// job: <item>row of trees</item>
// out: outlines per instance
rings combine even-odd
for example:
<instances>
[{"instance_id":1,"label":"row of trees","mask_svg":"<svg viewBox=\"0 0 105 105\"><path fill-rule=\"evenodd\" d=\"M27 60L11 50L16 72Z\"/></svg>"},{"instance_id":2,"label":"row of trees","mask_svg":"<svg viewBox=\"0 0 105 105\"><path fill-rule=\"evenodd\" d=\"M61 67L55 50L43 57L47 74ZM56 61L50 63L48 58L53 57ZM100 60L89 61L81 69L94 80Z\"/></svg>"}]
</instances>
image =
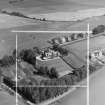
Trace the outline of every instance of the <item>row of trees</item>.
<instances>
[{"instance_id":1,"label":"row of trees","mask_svg":"<svg viewBox=\"0 0 105 105\"><path fill-rule=\"evenodd\" d=\"M56 39L57 38L52 39L51 43L49 40L48 42L53 44L54 45L59 44L63 44L64 43L62 39L65 39L65 42L68 42L76 40L81 39L85 37L85 34L83 33L77 33L79 34L75 33L73 33L69 36L59 37Z\"/></svg>"},{"instance_id":2,"label":"row of trees","mask_svg":"<svg viewBox=\"0 0 105 105\"><path fill-rule=\"evenodd\" d=\"M40 85L39 87L35 86L34 86L37 82L38 81L39 82L38 80L34 80L36 81L35 84L34 81L27 82L26 80L25 84L21 83L22 86L20 87L18 87L18 92L26 99L32 102L37 104L44 101L49 99L52 98L56 97L63 94L65 92L67 92L71 85L75 85L76 84L82 80L87 77L87 71L86 66L84 66L80 68L73 71L73 73L68 74L60 78L51 79L47 80L42 80L40 81L39 85ZM9 79L5 79L5 83L10 86L15 90L14 86L13 88L14 83L10 80ZM90 73L93 73L96 69L95 67L91 66L90 67ZM30 85L29 87L27 86L27 87L24 85ZM31 82L33 83L30 83ZM46 87L43 87L44 86ZM64 86L66 87L63 87Z\"/></svg>"},{"instance_id":3,"label":"row of trees","mask_svg":"<svg viewBox=\"0 0 105 105\"><path fill-rule=\"evenodd\" d=\"M11 12L4 10L2 10L2 13L10 15L15 16L26 18L37 20L43 21L47 21L47 19L45 18L39 18L39 19L34 17L30 17L25 14L21 13L22 12L17 12L15 11ZM18 1L16 0L12 1L9 1L10 4L15 3ZM21 0L19 1L23 1L25 0Z\"/></svg>"},{"instance_id":4,"label":"row of trees","mask_svg":"<svg viewBox=\"0 0 105 105\"><path fill-rule=\"evenodd\" d=\"M10 12L8 11L4 10L1 12L9 15L21 17L26 18L30 18L28 16L24 15L25 14L18 12L16 12L12 11L14 12Z\"/></svg>"},{"instance_id":5,"label":"row of trees","mask_svg":"<svg viewBox=\"0 0 105 105\"><path fill-rule=\"evenodd\" d=\"M84 37L84 34L83 33L78 33L77 35L74 33L71 35L71 39L73 41L79 39L79 38L83 38ZM77 37L76 36L77 36Z\"/></svg>"},{"instance_id":6,"label":"row of trees","mask_svg":"<svg viewBox=\"0 0 105 105\"><path fill-rule=\"evenodd\" d=\"M63 94L65 92L71 87L68 86L74 85L78 82L85 78L86 78L87 72L86 67L84 66L79 69L74 70L72 74L69 74L64 76L60 78L48 80L43 80L40 82L40 86L47 86L45 87L33 87L33 86L29 88L24 87L24 86L19 88L19 92L22 94L23 92L23 97L25 97L29 100L34 103L39 103L49 99L52 98L56 97ZM28 93L28 97L27 95ZM66 87L63 87L64 86Z\"/></svg>"}]
</instances>

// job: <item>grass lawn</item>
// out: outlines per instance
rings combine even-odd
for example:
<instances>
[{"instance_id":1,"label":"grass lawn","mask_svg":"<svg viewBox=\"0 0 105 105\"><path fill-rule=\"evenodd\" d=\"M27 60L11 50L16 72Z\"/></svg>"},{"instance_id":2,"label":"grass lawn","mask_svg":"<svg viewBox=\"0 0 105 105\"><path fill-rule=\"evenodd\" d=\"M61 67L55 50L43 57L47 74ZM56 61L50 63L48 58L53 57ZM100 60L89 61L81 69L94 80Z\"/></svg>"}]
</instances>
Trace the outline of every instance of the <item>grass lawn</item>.
<instances>
[{"instance_id":1,"label":"grass lawn","mask_svg":"<svg viewBox=\"0 0 105 105\"><path fill-rule=\"evenodd\" d=\"M56 58L58 59L55 59L47 61L42 61L44 62L40 61L37 61L37 64L40 66L48 66L48 68L50 68L55 67L57 71L60 76L64 74L61 73L65 73L68 72L68 73L72 72L73 69L66 63L60 58Z\"/></svg>"}]
</instances>

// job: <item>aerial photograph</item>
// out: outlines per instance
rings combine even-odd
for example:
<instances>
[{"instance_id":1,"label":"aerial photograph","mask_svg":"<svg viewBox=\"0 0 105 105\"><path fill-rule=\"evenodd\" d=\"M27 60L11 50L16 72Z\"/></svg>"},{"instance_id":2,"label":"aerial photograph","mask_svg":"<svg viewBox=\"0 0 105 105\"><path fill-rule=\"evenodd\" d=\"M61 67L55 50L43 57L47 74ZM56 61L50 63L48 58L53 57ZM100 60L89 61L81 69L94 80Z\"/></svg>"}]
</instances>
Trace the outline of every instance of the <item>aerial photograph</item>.
<instances>
[{"instance_id":1,"label":"aerial photograph","mask_svg":"<svg viewBox=\"0 0 105 105\"><path fill-rule=\"evenodd\" d=\"M105 22L105 0L0 0L0 105L104 105L105 103L105 81L104 83L105 77Z\"/></svg>"}]
</instances>

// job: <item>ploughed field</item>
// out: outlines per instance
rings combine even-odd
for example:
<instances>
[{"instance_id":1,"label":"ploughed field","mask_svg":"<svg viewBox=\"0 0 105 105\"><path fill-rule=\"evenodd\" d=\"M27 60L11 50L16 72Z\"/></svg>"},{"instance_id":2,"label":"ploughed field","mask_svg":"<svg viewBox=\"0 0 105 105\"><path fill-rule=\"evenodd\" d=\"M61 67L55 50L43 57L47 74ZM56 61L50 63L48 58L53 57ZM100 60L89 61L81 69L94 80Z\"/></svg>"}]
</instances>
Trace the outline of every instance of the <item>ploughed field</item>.
<instances>
[{"instance_id":1,"label":"ploughed field","mask_svg":"<svg viewBox=\"0 0 105 105\"><path fill-rule=\"evenodd\" d=\"M45 0L46 1L40 0L41 1L35 0L1 0L0 3L0 9L4 9L19 10L17 11L23 12L28 14L32 13L30 14L37 13L45 13L61 11L67 11L65 12L70 11L68 12L73 11L84 9L95 8L99 7L103 7L104 1L101 0L100 3L98 0L94 2L94 0L89 1L87 0L83 1L85 0L78 0L80 1L74 0L76 1L72 0L64 0L66 1L62 0L58 1L54 0L49 0L51 1Z\"/></svg>"},{"instance_id":2,"label":"ploughed field","mask_svg":"<svg viewBox=\"0 0 105 105\"><path fill-rule=\"evenodd\" d=\"M75 44L69 44L63 47L64 48L66 48L73 54L71 55L75 55L78 60L79 58L82 63L83 61L86 62L87 52L87 40L83 40L83 41L76 42ZM99 37L90 38L89 43L90 41L90 43L89 47L90 51L101 48L104 48L105 46L105 36L97 36Z\"/></svg>"}]
</instances>

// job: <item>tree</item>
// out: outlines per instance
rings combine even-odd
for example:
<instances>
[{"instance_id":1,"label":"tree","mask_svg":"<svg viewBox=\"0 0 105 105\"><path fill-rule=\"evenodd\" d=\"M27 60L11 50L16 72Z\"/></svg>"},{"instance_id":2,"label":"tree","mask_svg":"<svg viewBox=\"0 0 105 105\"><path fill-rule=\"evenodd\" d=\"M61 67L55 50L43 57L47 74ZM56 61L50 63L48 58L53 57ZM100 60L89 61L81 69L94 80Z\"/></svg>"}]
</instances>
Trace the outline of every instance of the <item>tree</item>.
<instances>
[{"instance_id":1,"label":"tree","mask_svg":"<svg viewBox=\"0 0 105 105\"><path fill-rule=\"evenodd\" d=\"M74 75L74 73L69 74L71 75L71 78L74 86L78 81L79 81L77 75Z\"/></svg>"},{"instance_id":2,"label":"tree","mask_svg":"<svg viewBox=\"0 0 105 105\"><path fill-rule=\"evenodd\" d=\"M75 36L74 32L71 36L71 40L74 41L75 40Z\"/></svg>"},{"instance_id":3,"label":"tree","mask_svg":"<svg viewBox=\"0 0 105 105\"><path fill-rule=\"evenodd\" d=\"M69 40L67 36L64 36L64 37L67 43L68 41L69 43Z\"/></svg>"},{"instance_id":4,"label":"tree","mask_svg":"<svg viewBox=\"0 0 105 105\"><path fill-rule=\"evenodd\" d=\"M103 25L99 25L92 30L93 35L95 35L101 33L105 31L105 26Z\"/></svg>"},{"instance_id":5,"label":"tree","mask_svg":"<svg viewBox=\"0 0 105 105\"><path fill-rule=\"evenodd\" d=\"M39 75L48 76L48 74L49 70L47 66L43 67L44 66L40 66L38 69L38 72L37 72Z\"/></svg>"},{"instance_id":6,"label":"tree","mask_svg":"<svg viewBox=\"0 0 105 105\"><path fill-rule=\"evenodd\" d=\"M87 70L86 66L84 66L80 68L81 70L82 75L81 73L81 79L83 79L87 77Z\"/></svg>"},{"instance_id":7,"label":"tree","mask_svg":"<svg viewBox=\"0 0 105 105\"><path fill-rule=\"evenodd\" d=\"M41 50L37 47L35 47L37 46L33 47L33 50L35 54L39 54L40 55L41 54Z\"/></svg>"},{"instance_id":8,"label":"tree","mask_svg":"<svg viewBox=\"0 0 105 105\"><path fill-rule=\"evenodd\" d=\"M38 87L34 87L31 94L30 94L32 97L32 101L37 104L40 102L41 102L40 94L41 96L40 92L40 88Z\"/></svg>"},{"instance_id":9,"label":"tree","mask_svg":"<svg viewBox=\"0 0 105 105\"><path fill-rule=\"evenodd\" d=\"M94 72L95 70L96 72L96 67L95 67L91 65L89 65L89 68L90 74Z\"/></svg>"},{"instance_id":10,"label":"tree","mask_svg":"<svg viewBox=\"0 0 105 105\"><path fill-rule=\"evenodd\" d=\"M55 78L59 78L57 77L59 76L57 70L56 72L56 68L52 67L51 69L46 66L45 67L41 66L38 68L37 67L38 71L37 74L40 75L51 78L51 79Z\"/></svg>"},{"instance_id":11,"label":"tree","mask_svg":"<svg viewBox=\"0 0 105 105\"><path fill-rule=\"evenodd\" d=\"M59 74L58 73L56 70L57 69L53 67L49 70L49 74L48 74L50 78L58 78Z\"/></svg>"},{"instance_id":12,"label":"tree","mask_svg":"<svg viewBox=\"0 0 105 105\"><path fill-rule=\"evenodd\" d=\"M41 87L39 88L40 94L40 101L45 101L47 98L46 93L47 95L47 89L49 88L45 87Z\"/></svg>"},{"instance_id":13,"label":"tree","mask_svg":"<svg viewBox=\"0 0 105 105\"><path fill-rule=\"evenodd\" d=\"M9 66L15 64L15 60L13 56L9 56L5 55L0 61L1 64L0 65L3 66Z\"/></svg>"},{"instance_id":14,"label":"tree","mask_svg":"<svg viewBox=\"0 0 105 105\"><path fill-rule=\"evenodd\" d=\"M68 50L57 45L53 45L52 49L55 51L57 51L63 56L67 56L69 52Z\"/></svg>"},{"instance_id":15,"label":"tree","mask_svg":"<svg viewBox=\"0 0 105 105\"><path fill-rule=\"evenodd\" d=\"M73 71L73 75L77 76L78 80L77 78L77 82L81 80L81 71L82 70L78 69Z\"/></svg>"},{"instance_id":16,"label":"tree","mask_svg":"<svg viewBox=\"0 0 105 105\"><path fill-rule=\"evenodd\" d=\"M79 38L83 38L84 36L84 34L82 33L80 33L76 36Z\"/></svg>"},{"instance_id":17,"label":"tree","mask_svg":"<svg viewBox=\"0 0 105 105\"><path fill-rule=\"evenodd\" d=\"M69 75L66 75L60 78L64 80L67 86L73 85L72 77L71 74L67 74Z\"/></svg>"},{"instance_id":18,"label":"tree","mask_svg":"<svg viewBox=\"0 0 105 105\"><path fill-rule=\"evenodd\" d=\"M2 71L0 67L0 85L1 87L2 79Z\"/></svg>"},{"instance_id":19,"label":"tree","mask_svg":"<svg viewBox=\"0 0 105 105\"><path fill-rule=\"evenodd\" d=\"M19 58L20 58L28 63L33 65L34 67L36 63L36 57L34 51L30 49L25 49L27 50L22 50L19 54Z\"/></svg>"},{"instance_id":20,"label":"tree","mask_svg":"<svg viewBox=\"0 0 105 105\"><path fill-rule=\"evenodd\" d=\"M12 55L14 58L15 60L16 58L16 49L14 49L12 53Z\"/></svg>"}]
</instances>

